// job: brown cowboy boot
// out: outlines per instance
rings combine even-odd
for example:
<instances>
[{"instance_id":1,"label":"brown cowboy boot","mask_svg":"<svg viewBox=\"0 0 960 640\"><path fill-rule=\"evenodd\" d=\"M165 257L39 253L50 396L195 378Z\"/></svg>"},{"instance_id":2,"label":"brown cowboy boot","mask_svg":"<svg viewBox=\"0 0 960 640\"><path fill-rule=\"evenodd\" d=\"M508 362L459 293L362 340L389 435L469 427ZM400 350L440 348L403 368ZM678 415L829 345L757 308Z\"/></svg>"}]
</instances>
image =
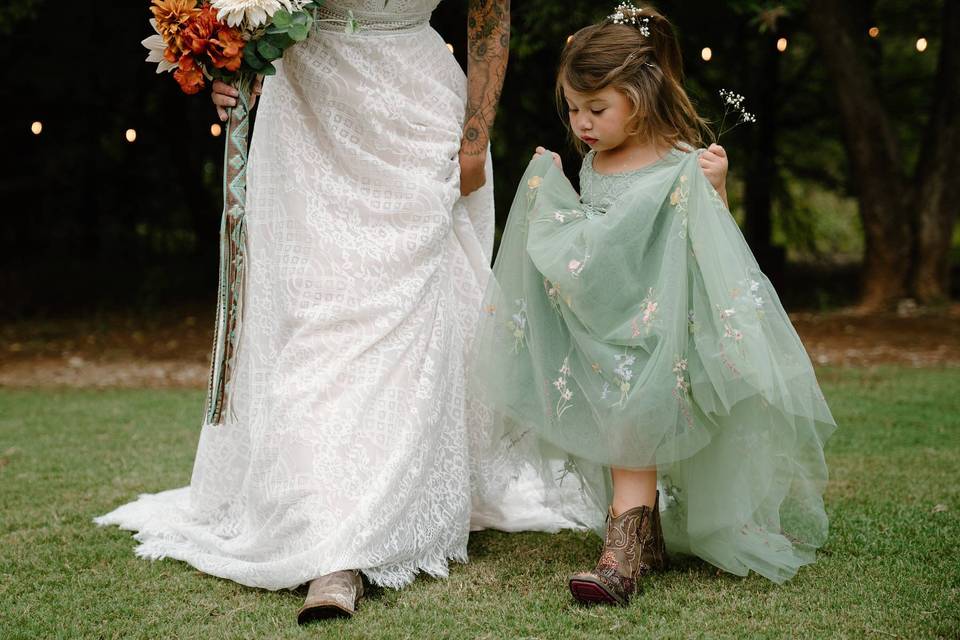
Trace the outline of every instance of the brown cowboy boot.
<instances>
[{"instance_id":1,"label":"brown cowboy boot","mask_svg":"<svg viewBox=\"0 0 960 640\"><path fill-rule=\"evenodd\" d=\"M667 567L667 559L661 526L657 493L653 508L642 506L633 508L615 517L611 506L608 516L606 537L602 553L594 571L575 574L569 578L569 588L574 598L582 603L593 604L615 604L626 605L637 589L637 581L644 576Z\"/></svg>"},{"instance_id":2,"label":"brown cowboy boot","mask_svg":"<svg viewBox=\"0 0 960 640\"><path fill-rule=\"evenodd\" d=\"M363 593L363 583L358 571L352 570L346 570L330 573L310 581L307 597L297 616L298 623L302 625L314 620L342 617L351 617L356 609L356 603Z\"/></svg>"}]
</instances>

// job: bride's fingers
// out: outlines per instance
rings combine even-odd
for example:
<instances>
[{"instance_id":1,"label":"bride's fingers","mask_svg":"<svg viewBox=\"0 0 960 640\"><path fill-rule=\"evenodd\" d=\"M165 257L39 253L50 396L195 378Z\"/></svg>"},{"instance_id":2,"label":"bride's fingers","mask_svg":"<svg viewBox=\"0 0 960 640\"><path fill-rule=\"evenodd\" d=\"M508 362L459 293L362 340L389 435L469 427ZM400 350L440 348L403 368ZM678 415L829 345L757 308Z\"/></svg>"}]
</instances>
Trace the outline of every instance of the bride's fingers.
<instances>
[{"instance_id":1,"label":"bride's fingers","mask_svg":"<svg viewBox=\"0 0 960 640\"><path fill-rule=\"evenodd\" d=\"M219 107L232 107L236 106L237 102L236 98L218 93L214 93L212 96L212 99L215 105Z\"/></svg>"},{"instance_id":2,"label":"bride's fingers","mask_svg":"<svg viewBox=\"0 0 960 640\"><path fill-rule=\"evenodd\" d=\"M217 106L216 108L218 116L219 116L220 120L225 122L227 120L228 116L228 115L225 109L221 107Z\"/></svg>"},{"instance_id":3,"label":"bride's fingers","mask_svg":"<svg viewBox=\"0 0 960 640\"><path fill-rule=\"evenodd\" d=\"M213 94L222 94L234 97L237 97L239 94L237 90L233 87L219 80L215 80L212 86Z\"/></svg>"}]
</instances>

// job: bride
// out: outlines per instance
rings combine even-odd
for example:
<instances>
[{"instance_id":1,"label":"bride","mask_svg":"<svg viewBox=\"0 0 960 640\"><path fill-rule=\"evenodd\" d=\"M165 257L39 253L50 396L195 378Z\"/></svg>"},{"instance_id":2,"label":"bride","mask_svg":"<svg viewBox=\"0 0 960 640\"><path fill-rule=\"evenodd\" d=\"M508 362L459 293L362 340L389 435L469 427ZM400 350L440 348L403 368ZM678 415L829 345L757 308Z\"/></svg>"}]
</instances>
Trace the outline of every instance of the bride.
<instances>
[{"instance_id":1,"label":"bride","mask_svg":"<svg viewBox=\"0 0 960 640\"><path fill-rule=\"evenodd\" d=\"M399 589L420 572L445 577L448 560L466 561L471 512L476 526L553 530L574 524L543 506L530 473L526 486L509 451L484 451L486 416L465 390L465 355L488 274L494 225L488 139L508 59L509 0L470 0L468 24L469 61L467 78L428 21L436 0L330 0L326 3L309 39L286 53L277 74L264 83L249 160L247 201L249 265L243 327L232 394L232 415L221 426L203 425L190 486L138 498L95 521L137 531L138 556L180 559L207 573L254 587L281 589L311 583L299 620L352 614L362 590L361 572L372 583ZM221 110L234 105L234 89L218 83L213 99Z\"/></svg>"}]
</instances>

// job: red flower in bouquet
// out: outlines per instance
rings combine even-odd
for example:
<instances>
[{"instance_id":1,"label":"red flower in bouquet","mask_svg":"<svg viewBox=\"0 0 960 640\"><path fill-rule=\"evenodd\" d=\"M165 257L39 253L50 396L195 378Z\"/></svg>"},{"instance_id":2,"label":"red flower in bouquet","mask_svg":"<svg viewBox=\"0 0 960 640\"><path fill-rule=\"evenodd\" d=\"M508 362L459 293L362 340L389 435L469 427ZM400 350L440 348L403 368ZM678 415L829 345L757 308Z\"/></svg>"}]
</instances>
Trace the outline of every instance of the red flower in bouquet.
<instances>
[{"instance_id":1,"label":"red flower in bouquet","mask_svg":"<svg viewBox=\"0 0 960 640\"><path fill-rule=\"evenodd\" d=\"M210 40L214 35L218 27L217 12L209 5L204 5L196 16L187 25L183 32L182 40L186 48L195 56L200 57L206 52Z\"/></svg>"},{"instance_id":2,"label":"red flower in bouquet","mask_svg":"<svg viewBox=\"0 0 960 640\"><path fill-rule=\"evenodd\" d=\"M184 39L184 33L195 18L200 12L196 5L196 0L153 0L151 11L156 21L156 29L168 46L163 56L170 62L175 64L187 49Z\"/></svg>"},{"instance_id":3,"label":"red flower in bouquet","mask_svg":"<svg viewBox=\"0 0 960 640\"><path fill-rule=\"evenodd\" d=\"M205 55L212 63L214 67L225 69L230 72L235 72L239 70L242 64L242 51L246 42L238 29L229 27L217 19L217 10L210 5L204 5L197 16L190 22L183 35L183 41L195 57L200 58Z\"/></svg>"},{"instance_id":4,"label":"red flower in bouquet","mask_svg":"<svg viewBox=\"0 0 960 640\"><path fill-rule=\"evenodd\" d=\"M223 27L217 33L217 38L210 40L211 45L207 52L215 67L225 69L231 72L239 71L243 61L242 53L246 43L239 31L233 28Z\"/></svg>"},{"instance_id":5,"label":"red flower in bouquet","mask_svg":"<svg viewBox=\"0 0 960 640\"><path fill-rule=\"evenodd\" d=\"M202 70L195 59L188 53L181 56L178 64L178 68L174 73L174 77L185 94L191 95L195 94L205 87L205 80Z\"/></svg>"}]
</instances>

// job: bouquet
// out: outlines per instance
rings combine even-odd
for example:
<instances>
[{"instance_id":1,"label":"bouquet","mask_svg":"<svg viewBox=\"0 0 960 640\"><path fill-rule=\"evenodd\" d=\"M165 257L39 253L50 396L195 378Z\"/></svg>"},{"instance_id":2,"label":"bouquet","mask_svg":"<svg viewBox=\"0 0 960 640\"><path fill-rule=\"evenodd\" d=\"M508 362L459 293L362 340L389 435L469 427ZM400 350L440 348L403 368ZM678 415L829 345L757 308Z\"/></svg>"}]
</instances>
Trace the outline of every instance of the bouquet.
<instances>
[{"instance_id":1,"label":"bouquet","mask_svg":"<svg viewBox=\"0 0 960 640\"><path fill-rule=\"evenodd\" d=\"M212 80L221 80L235 87L239 94L236 107L232 108L226 127L226 145L224 161L224 205L220 236L220 260L217 317L204 423L221 425L229 398L228 391L240 334L246 257L245 217L246 166L248 147L250 96L256 77L276 74L275 62L291 46L306 39L322 0L152 0L150 24L157 33L142 41L149 53L146 61L157 63L157 73L170 72L185 94L197 94Z\"/></svg>"}]
</instances>

